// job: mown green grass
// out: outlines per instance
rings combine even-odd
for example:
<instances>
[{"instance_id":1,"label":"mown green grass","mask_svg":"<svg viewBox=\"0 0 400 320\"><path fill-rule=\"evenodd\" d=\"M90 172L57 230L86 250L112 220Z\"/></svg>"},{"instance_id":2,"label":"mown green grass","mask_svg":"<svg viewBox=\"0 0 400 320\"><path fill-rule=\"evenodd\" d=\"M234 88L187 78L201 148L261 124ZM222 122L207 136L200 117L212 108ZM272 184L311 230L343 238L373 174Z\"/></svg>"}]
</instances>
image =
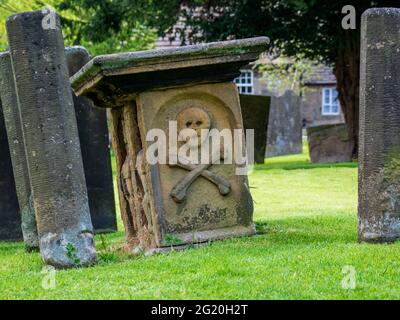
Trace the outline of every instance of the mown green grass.
<instances>
[{"instance_id":1,"label":"mown green grass","mask_svg":"<svg viewBox=\"0 0 400 320\"><path fill-rule=\"evenodd\" d=\"M255 219L258 231L258 236L233 239L209 244L200 248L149 257L131 257L113 252L100 253L99 265L91 268L60 271L56 272L56 288L48 290L42 288L42 264L38 253L26 254L21 243L0 244L0 299L210 299L388 299L400 297L400 244L382 245L357 244L357 165L353 163L334 165L310 165L306 153L301 155L281 157L267 160L265 164L256 166L250 176L252 191L255 202ZM342 268L348 265L354 267L356 274L356 286L354 290L342 288L343 273ZM96 237L98 249L123 241L122 231L102 238Z\"/></svg>"}]
</instances>

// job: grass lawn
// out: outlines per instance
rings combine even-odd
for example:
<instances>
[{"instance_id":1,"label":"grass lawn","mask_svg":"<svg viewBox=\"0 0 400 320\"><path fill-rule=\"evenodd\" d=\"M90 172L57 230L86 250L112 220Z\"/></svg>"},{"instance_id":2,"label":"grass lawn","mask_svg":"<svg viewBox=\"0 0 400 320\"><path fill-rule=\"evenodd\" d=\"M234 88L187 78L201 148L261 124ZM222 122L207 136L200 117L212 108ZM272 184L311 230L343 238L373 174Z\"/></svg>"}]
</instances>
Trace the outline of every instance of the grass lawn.
<instances>
[{"instance_id":1,"label":"grass lawn","mask_svg":"<svg viewBox=\"0 0 400 320\"><path fill-rule=\"evenodd\" d=\"M110 252L101 253L98 265L92 268L61 271L56 272L56 289L42 289L42 264L38 253L26 254L21 243L0 243L0 299L193 299L380 299L400 298L400 243L388 245L357 244L357 166L353 163L334 165L310 165L305 150L304 154L270 159L263 165L256 166L250 176L252 191L255 202L255 219L258 231L258 236L216 242L200 248L149 257L132 257ZM346 265L354 267L356 274L356 286L354 290L342 288L343 275L342 270ZM96 238L98 248L124 241L122 231L114 234Z\"/></svg>"}]
</instances>

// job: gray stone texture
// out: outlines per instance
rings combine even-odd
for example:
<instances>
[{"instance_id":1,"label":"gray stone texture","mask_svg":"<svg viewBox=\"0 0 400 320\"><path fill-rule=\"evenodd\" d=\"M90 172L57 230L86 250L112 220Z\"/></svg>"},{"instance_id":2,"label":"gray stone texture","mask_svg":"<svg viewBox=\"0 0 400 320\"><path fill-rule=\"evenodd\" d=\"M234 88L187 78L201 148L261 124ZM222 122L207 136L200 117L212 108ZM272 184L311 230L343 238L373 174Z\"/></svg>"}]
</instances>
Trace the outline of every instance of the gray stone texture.
<instances>
[{"instance_id":1,"label":"gray stone texture","mask_svg":"<svg viewBox=\"0 0 400 320\"><path fill-rule=\"evenodd\" d=\"M59 16L55 16L56 24L51 28L42 28L42 22L48 15L40 10L13 15L8 19L6 24L13 68L20 105L29 174L31 179L32 195L36 216L42 258L45 263L60 268L90 265L96 261L96 254L93 237L93 229L91 221L81 153L72 96L69 86L69 79L64 46Z\"/></svg>"},{"instance_id":2,"label":"gray stone texture","mask_svg":"<svg viewBox=\"0 0 400 320\"><path fill-rule=\"evenodd\" d=\"M267 147L266 156L270 157L302 153L302 123L300 105L300 97L292 91L286 91L284 95L277 97L272 96L267 137Z\"/></svg>"},{"instance_id":3,"label":"gray stone texture","mask_svg":"<svg viewBox=\"0 0 400 320\"><path fill-rule=\"evenodd\" d=\"M76 116L86 181L91 217L95 233L99 233L112 232L117 230L116 215L109 144L106 109L97 108L93 105L92 101L85 97L78 97L72 92L74 103ZM78 71L90 60L90 56L88 52L84 47L78 46L66 47L66 56L70 77Z\"/></svg>"},{"instance_id":4,"label":"gray stone texture","mask_svg":"<svg viewBox=\"0 0 400 320\"><path fill-rule=\"evenodd\" d=\"M368 9L362 16L361 29L361 67L360 90L360 130L359 153L359 205L358 209L359 225L359 240L369 242L390 242L396 240L400 237L400 115L400 63L400 9L390 8Z\"/></svg>"},{"instance_id":5,"label":"gray stone texture","mask_svg":"<svg viewBox=\"0 0 400 320\"><path fill-rule=\"evenodd\" d=\"M0 103L0 177L0 240L16 240L21 239L22 235L21 230L21 220L19 212L19 207L15 189L15 185L10 154L3 114L3 109L1 101Z\"/></svg>"},{"instance_id":6,"label":"gray stone texture","mask_svg":"<svg viewBox=\"0 0 400 320\"><path fill-rule=\"evenodd\" d=\"M0 55L0 93L3 109L5 126L7 133L13 172L19 206L19 214L21 217L21 227L26 249L29 251L39 248L39 243L37 231L35 214L31 199L31 190L29 178L29 174L26 159L24 140L22 130L18 104L11 63L10 54L7 52ZM14 188L10 186L6 193L10 195ZM8 171L4 171L5 174L12 175L10 167ZM7 155L7 152L2 152L3 157ZM16 236L20 234L19 230L15 235Z\"/></svg>"},{"instance_id":7,"label":"gray stone texture","mask_svg":"<svg viewBox=\"0 0 400 320\"><path fill-rule=\"evenodd\" d=\"M350 162L352 159L352 145L348 135L347 125L343 124L338 124L336 125L326 125L311 127L307 128L307 132L309 148L310 159L312 163L327 163Z\"/></svg>"},{"instance_id":8,"label":"gray stone texture","mask_svg":"<svg viewBox=\"0 0 400 320\"><path fill-rule=\"evenodd\" d=\"M271 97L266 96L252 95L248 95L240 94L240 101L243 123L245 129L254 129L254 159L255 163L262 164L264 163L266 150L268 121L270 109Z\"/></svg>"}]
</instances>

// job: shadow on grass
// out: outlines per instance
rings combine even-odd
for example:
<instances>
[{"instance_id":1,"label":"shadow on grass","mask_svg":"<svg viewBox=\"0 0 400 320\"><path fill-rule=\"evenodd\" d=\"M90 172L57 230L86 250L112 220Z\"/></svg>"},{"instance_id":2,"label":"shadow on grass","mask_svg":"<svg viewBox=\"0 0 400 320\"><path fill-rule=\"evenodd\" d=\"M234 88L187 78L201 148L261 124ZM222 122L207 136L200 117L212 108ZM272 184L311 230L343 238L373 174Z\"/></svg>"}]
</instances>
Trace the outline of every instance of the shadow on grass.
<instances>
[{"instance_id":1,"label":"shadow on grass","mask_svg":"<svg viewBox=\"0 0 400 320\"><path fill-rule=\"evenodd\" d=\"M303 161L299 161L291 162L286 161L269 163L261 164L255 165L254 168L255 171L261 171L277 169L286 170L308 169L323 168L358 168L358 162L331 163L317 163L313 164L306 160Z\"/></svg>"},{"instance_id":2,"label":"shadow on grass","mask_svg":"<svg viewBox=\"0 0 400 320\"><path fill-rule=\"evenodd\" d=\"M20 242L0 242L0 253L3 254L14 254L16 251L21 250L25 251L23 242L22 241Z\"/></svg>"},{"instance_id":3,"label":"shadow on grass","mask_svg":"<svg viewBox=\"0 0 400 320\"><path fill-rule=\"evenodd\" d=\"M315 245L319 243L357 243L357 221L356 216L312 216L310 217L297 217L263 221L263 220L255 222L257 233L258 235L268 237L274 243L293 245L302 245L306 244Z\"/></svg>"}]
</instances>

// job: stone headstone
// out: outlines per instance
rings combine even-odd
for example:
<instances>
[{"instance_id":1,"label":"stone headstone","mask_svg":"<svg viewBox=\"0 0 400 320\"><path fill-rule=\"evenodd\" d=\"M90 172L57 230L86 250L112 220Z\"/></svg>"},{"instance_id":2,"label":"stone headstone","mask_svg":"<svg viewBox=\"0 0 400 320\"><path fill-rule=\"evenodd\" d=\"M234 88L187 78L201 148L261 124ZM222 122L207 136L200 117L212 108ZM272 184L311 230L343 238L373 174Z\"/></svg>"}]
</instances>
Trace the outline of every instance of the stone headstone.
<instances>
[{"instance_id":1,"label":"stone headstone","mask_svg":"<svg viewBox=\"0 0 400 320\"><path fill-rule=\"evenodd\" d=\"M88 195L91 217L95 233L101 233L117 231L116 213L114 197L111 162L110 156L106 109L102 108L97 108L93 105L92 101L85 97L77 97L73 92L73 96L83 163L85 172L85 177ZM90 55L84 47L78 46L66 48L66 56L70 77L78 71L90 60Z\"/></svg>"},{"instance_id":2,"label":"stone headstone","mask_svg":"<svg viewBox=\"0 0 400 320\"><path fill-rule=\"evenodd\" d=\"M362 16L361 29L361 66L360 89L360 120L359 155L359 201L358 212L359 222L358 229L360 241L373 242L390 242L400 238L400 101L399 83L400 79L400 67L399 63L400 55L400 8L376 8L367 10Z\"/></svg>"},{"instance_id":3,"label":"stone headstone","mask_svg":"<svg viewBox=\"0 0 400 320\"><path fill-rule=\"evenodd\" d=\"M8 52L0 54L0 94L3 106L4 120L10 149L10 153L2 152L2 156L11 155L12 166L19 206L18 219L21 219L21 226L23 237L27 251L35 250L39 247L39 243L36 224L36 220L31 197L31 189L25 151L25 147L21 124L12 68L10 54ZM10 197L15 189L11 186L6 192ZM10 171L3 172L11 178L12 172ZM15 236L21 234L18 231ZM3 225L4 229L8 226Z\"/></svg>"},{"instance_id":4,"label":"stone headstone","mask_svg":"<svg viewBox=\"0 0 400 320\"><path fill-rule=\"evenodd\" d=\"M0 101L0 181L0 240L18 240L22 238L21 227L21 219L19 211L19 207L15 189L15 185L7 135L4 121L2 104Z\"/></svg>"},{"instance_id":5,"label":"stone headstone","mask_svg":"<svg viewBox=\"0 0 400 320\"><path fill-rule=\"evenodd\" d=\"M246 175L237 162L216 164L185 162L183 156L163 163L153 162L148 156L154 146L147 135L155 133L166 134L169 141L177 142L173 132L184 128L193 133L197 141L189 145L194 152L204 145L206 139L197 140L202 129L227 129L230 133L234 129L243 129L238 92L233 80L240 72L241 67L257 59L266 48L269 39L263 37L171 49L108 55L96 57L71 79L76 95L90 97L96 105L111 108L111 134L116 155L120 206L129 245L149 251L156 250L236 236L251 235L255 232L252 220L253 206ZM169 155L173 144L160 141L158 155L163 156L162 148L167 148ZM224 156L226 149L219 146L215 152L217 160ZM236 151L244 151L243 143ZM176 125L175 129L170 127L171 123ZM184 138L178 145L184 144Z\"/></svg>"},{"instance_id":6,"label":"stone headstone","mask_svg":"<svg viewBox=\"0 0 400 320\"><path fill-rule=\"evenodd\" d=\"M92 103L89 99L82 97L77 97L73 94L74 102L82 153L92 221L96 233L112 232L117 230L112 175L106 114L106 110L92 107ZM19 205L22 209L15 218L22 221L21 226L24 241L28 252L39 247L35 215L31 199L29 175L26 160L24 142L17 103L14 81L9 52L0 54L0 91L3 103L3 111L6 119L5 124L7 129L10 152ZM77 46L66 48L67 62L71 76L91 59L85 48ZM17 237L22 233L18 232L13 235L13 240L21 240ZM3 224L4 231L8 224Z\"/></svg>"},{"instance_id":7,"label":"stone headstone","mask_svg":"<svg viewBox=\"0 0 400 320\"><path fill-rule=\"evenodd\" d=\"M269 113L270 109L271 97L266 96L252 95L248 95L240 94L240 100L243 122L245 129L254 129L254 159L255 163L263 164L265 159L267 139L267 132Z\"/></svg>"},{"instance_id":8,"label":"stone headstone","mask_svg":"<svg viewBox=\"0 0 400 320\"><path fill-rule=\"evenodd\" d=\"M81 153L72 96L70 88L64 45L59 17L54 12L54 24L43 29L43 23L48 17L48 12L36 11L13 15L7 19L6 25L16 88L18 94L21 119L26 148L26 153L34 207L36 215L40 249L42 258L45 263L59 268L90 265L96 261L96 255Z\"/></svg>"},{"instance_id":9,"label":"stone headstone","mask_svg":"<svg viewBox=\"0 0 400 320\"><path fill-rule=\"evenodd\" d=\"M272 96L267 136L267 147L266 156L270 157L294 154L298 154L302 152L302 123L300 105L300 97L292 91L286 91L284 95L277 97Z\"/></svg>"},{"instance_id":10,"label":"stone headstone","mask_svg":"<svg viewBox=\"0 0 400 320\"><path fill-rule=\"evenodd\" d=\"M352 145L348 135L347 125L343 124L335 124L333 125L326 125L311 127L307 127L307 132L309 148L310 159L312 163L327 163L350 162L352 159Z\"/></svg>"}]
</instances>

